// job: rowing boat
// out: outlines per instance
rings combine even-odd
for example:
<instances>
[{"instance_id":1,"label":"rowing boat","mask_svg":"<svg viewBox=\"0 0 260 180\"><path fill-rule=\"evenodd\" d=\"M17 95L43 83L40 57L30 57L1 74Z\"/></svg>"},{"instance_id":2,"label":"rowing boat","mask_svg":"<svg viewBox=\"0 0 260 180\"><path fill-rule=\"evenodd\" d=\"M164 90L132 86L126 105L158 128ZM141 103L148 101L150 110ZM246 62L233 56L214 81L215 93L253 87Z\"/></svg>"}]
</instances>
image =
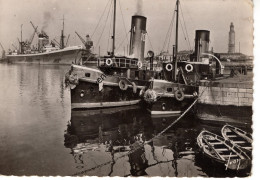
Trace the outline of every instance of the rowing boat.
<instances>
[{"instance_id":1,"label":"rowing boat","mask_svg":"<svg viewBox=\"0 0 260 180\"><path fill-rule=\"evenodd\" d=\"M197 140L198 146L199 146L203 154L214 161L223 165L225 165L226 169L235 170L241 170L245 169L250 166L251 162L250 157L241 149L230 141L223 138L215 134L205 130L204 130L198 135Z\"/></svg>"},{"instance_id":2,"label":"rowing boat","mask_svg":"<svg viewBox=\"0 0 260 180\"><path fill-rule=\"evenodd\" d=\"M241 149L252 152L252 136L251 134L244 131L236 127L230 125L226 125L222 128L221 132L224 139L229 140L234 144L235 144L241 148Z\"/></svg>"}]
</instances>

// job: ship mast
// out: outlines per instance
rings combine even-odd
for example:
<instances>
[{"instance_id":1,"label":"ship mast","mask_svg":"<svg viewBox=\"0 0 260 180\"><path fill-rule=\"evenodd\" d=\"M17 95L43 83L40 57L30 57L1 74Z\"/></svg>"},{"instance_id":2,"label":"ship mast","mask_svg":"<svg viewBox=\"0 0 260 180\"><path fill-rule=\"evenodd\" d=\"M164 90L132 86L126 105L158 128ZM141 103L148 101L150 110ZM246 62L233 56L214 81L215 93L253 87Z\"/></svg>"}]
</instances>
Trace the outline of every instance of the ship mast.
<instances>
[{"instance_id":1,"label":"ship mast","mask_svg":"<svg viewBox=\"0 0 260 180\"><path fill-rule=\"evenodd\" d=\"M65 47L64 42L64 37L65 39L64 34L64 16L63 14L63 18L62 21L63 19L63 24L61 34L60 44L60 48L63 49Z\"/></svg>"},{"instance_id":2,"label":"ship mast","mask_svg":"<svg viewBox=\"0 0 260 180\"><path fill-rule=\"evenodd\" d=\"M115 52L114 54L115 48L115 34L116 20L116 0L114 0L114 10L113 25L113 36L112 37L113 41L112 46L112 56L114 56Z\"/></svg>"},{"instance_id":3,"label":"ship mast","mask_svg":"<svg viewBox=\"0 0 260 180\"><path fill-rule=\"evenodd\" d=\"M179 11L179 0L177 0L176 3L176 8L177 6L176 11L176 28L175 43L175 52L174 50L175 54L174 69L174 76L173 74L174 78L173 76L174 81L177 81L177 62L178 46L178 27ZM173 56L174 58L174 53Z\"/></svg>"},{"instance_id":4,"label":"ship mast","mask_svg":"<svg viewBox=\"0 0 260 180\"><path fill-rule=\"evenodd\" d=\"M23 24L21 24L21 35L20 48L20 53L23 54L23 48L22 35L23 34L22 30Z\"/></svg>"}]
</instances>

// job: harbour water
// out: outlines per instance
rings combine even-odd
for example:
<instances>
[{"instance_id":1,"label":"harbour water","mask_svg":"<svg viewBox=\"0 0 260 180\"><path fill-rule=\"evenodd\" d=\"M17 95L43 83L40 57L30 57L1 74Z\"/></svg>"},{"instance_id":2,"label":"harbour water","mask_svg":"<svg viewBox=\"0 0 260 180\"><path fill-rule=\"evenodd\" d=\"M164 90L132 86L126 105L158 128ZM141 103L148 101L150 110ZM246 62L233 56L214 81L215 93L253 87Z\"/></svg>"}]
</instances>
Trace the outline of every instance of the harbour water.
<instances>
[{"instance_id":1,"label":"harbour water","mask_svg":"<svg viewBox=\"0 0 260 180\"><path fill-rule=\"evenodd\" d=\"M185 116L159 137L153 138L179 117L151 117L145 110L138 106L132 106L121 108L117 108L71 111L69 89L65 87L64 77L70 66L36 65L18 65L0 64L0 75L1 79L0 102L0 171L0 175L53 176L59 175L66 176L160 176L195 177L199 176L208 177L221 177L248 176L250 172L239 173L227 171L216 166L199 154L196 142L196 137L203 128L219 134L223 124L206 124L201 122L193 117L193 112ZM251 124L240 124L241 128L251 132ZM143 142L151 141L143 146L138 146ZM129 153L130 149L135 152Z\"/></svg>"}]
</instances>

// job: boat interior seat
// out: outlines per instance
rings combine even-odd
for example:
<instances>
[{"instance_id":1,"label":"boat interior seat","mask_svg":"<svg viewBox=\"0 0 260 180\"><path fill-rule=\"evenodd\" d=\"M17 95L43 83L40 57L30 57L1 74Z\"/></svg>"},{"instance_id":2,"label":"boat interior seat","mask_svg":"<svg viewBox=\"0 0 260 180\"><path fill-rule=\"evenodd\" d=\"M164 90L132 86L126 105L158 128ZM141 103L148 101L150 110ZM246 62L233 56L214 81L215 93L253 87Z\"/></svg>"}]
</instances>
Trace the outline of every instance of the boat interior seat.
<instances>
[{"instance_id":1,"label":"boat interior seat","mask_svg":"<svg viewBox=\"0 0 260 180\"><path fill-rule=\"evenodd\" d=\"M248 150L252 150L252 147L243 147L243 148Z\"/></svg>"},{"instance_id":2,"label":"boat interior seat","mask_svg":"<svg viewBox=\"0 0 260 180\"><path fill-rule=\"evenodd\" d=\"M226 135L230 138L231 137L236 137L238 136L231 134L233 135Z\"/></svg>"},{"instance_id":3,"label":"boat interior seat","mask_svg":"<svg viewBox=\"0 0 260 180\"><path fill-rule=\"evenodd\" d=\"M218 148L217 150L217 148L214 150L219 151L229 151L229 149L225 148Z\"/></svg>"},{"instance_id":4,"label":"boat interior seat","mask_svg":"<svg viewBox=\"0 0 260 180\"><path fill-rule=\"evenodd\" d=\"M246 143L246 141L233 141L234 143L239 144Z\"/></svg>"},{"instance_id":5,"label":"boat interior seat","mask_svg":"<svg viewBox=\"0 0 260 180\"><path fill-rule=\"evenodd\" d=\"M210 142L211 145L215 145L224 144L222 142Z\"/></svg>"},{"instance_id":6,"label":"boat interior seat","mask_svg":"<svg viewBox=\"0 0 260 180\"><path fill-rule=\"evenodd\" d=\"M234 154L231 155L229 154L225 155L220 155L225 158L228 157L238 157L238 155Z\"/></svg>"}]
</instances>

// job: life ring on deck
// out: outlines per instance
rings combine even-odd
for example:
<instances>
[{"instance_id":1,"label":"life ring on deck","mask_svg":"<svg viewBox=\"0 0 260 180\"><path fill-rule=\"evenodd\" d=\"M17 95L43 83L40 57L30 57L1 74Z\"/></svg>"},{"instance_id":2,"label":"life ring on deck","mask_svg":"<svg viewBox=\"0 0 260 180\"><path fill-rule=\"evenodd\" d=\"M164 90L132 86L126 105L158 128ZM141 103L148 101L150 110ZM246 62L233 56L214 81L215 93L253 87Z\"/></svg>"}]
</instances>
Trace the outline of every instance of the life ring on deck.
<instances>
[{"instance_id":1,"label":"life ring on deck","mask_svg":"<svg viewBox=\"0 0 260 180\"><path fill-rule=\"evenodd\" d=\"M105 62L107 66L111 66L113 63L112 59L109 58L105 60L107 61Z\"/></svg>"},{"instance_id":2,"label":"life ring on deck","mask_svg":"<svg viewBox=\"0 0 260 180\"><path fill-rule=\"evenodd\" d=\"M176 99L179 101L183 101L184 99L184 92L180 90L176 90L174 94Z\"/></svg>"},{"instance_id":3,"label":"life ring on deck","mask_svg":"<svg viewBox=\"0 0 260 180\"><path fill-rule=\"evenodd\" d=\"M128 84L126 80L122 79L119 81L119 87L120 89L125 91L126 89L127 91L128 85Z\"/></svg>"},{"instance_id":4,"label":"life ring on deck","mask_svg":"<svg viewBox=\"0 0 260 180\"><path fill-rule=\"evenodd\" d=\"M185 69L188 73L189 72L193 71L193 66L191 64L187 64L185 67Z\"/></svg>"},{"instance_id":5,"label":"life ring on deck","mask_svg":"<svg viewBox=\"0 0 260 180\"><path fill-rule=\"evenodd\" d=\"M173 65L171 64L167 64L166 67L167 72L168 71L172 71L173 67Z\"/></svg>"},{"instance_id":6,"label":"life ring on deck","mask_svg":"<svg viewBox=\"0 0 260 180\"><path fill-rule=\"evenodd\" d=\"M142 62L140 61L138 61L137 65L140 70L142 67Z\"/></svg>"}]
</instances>

